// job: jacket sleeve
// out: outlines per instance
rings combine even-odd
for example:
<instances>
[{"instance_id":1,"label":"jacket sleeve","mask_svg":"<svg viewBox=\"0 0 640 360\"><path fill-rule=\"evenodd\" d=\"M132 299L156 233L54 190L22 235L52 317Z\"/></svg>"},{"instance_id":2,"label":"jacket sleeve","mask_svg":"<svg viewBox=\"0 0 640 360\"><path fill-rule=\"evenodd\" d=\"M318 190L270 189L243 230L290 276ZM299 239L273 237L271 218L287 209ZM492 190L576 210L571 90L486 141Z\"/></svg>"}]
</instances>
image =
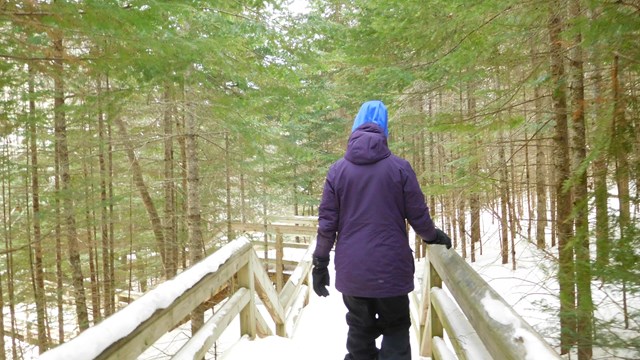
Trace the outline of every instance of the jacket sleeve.
<instances>
[{"instance_id":1,"label":"jacket sleeve","mask_svg":"<svg viewBox=\"0 0 640 360\"><path fill-rule=\"evenodd\" d=\"M338 229L339 215L339 203L331 179L331 169L325 181L321 202L320 201L317 237L316 247L313 254L314 256L323 258L328 257L331 250L335 242Z\"/></svg>"},{"instance_id":2,"label":"jacket sleeve","mask_svg":"<svg viewBox=\"0 0 640 360\"><path fill-rule=\"evenodd\" d=\"M424 196L418 182L416 174L407 161L404 171L405 178L403 187L406 218L411 226L422 239L429 243L435 240L436 236L435 226L430 216L429 209L426 204Z\"/></svg>"}]
</instances>

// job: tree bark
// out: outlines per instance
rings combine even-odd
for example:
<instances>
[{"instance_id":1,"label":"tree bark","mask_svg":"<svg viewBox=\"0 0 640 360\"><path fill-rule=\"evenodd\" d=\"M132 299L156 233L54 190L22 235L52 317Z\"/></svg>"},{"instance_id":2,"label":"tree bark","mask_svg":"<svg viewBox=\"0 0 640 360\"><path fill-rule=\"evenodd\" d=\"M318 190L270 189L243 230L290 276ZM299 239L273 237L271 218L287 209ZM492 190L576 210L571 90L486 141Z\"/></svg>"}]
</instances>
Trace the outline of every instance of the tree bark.
<instances>
[{"instance_id":1,"label":"tree bark","mask_svg":"<svg viewBox=\"0 0 640 360\"><path fill-rule=\"evenodd\" d=\"M8 305L9 311L9 318L11 337L11 343L12 359L18 359L16 335L18 333L16 323L15 302L14 260L12 248L13 248L12 213L12 193L10 180L12 171L8 161L3 161L3 166L2 173L10 175L2 177L2 196L3 228L4 242L6 254L5 259L5 265L7 280ZM6 159L10 158L8 147L10 140L5 140L1 158Z\"/></svg>"},{"instance_id":2,"label":"tree bark","mask_svg":"<svg viewBox=\"0 0 640 360\"><path fill-rule=\"evenodd\" d=\"M164 136L164 177L163 184L165 201L164 208L164 248L167 258L167 263L165 275L167 279L173 278L177 274L178 262L178 253L176 224L175 203L174 161L173 138L173 127L172 104L171 86L166 83L164 91L164 112L163 116Z\"/></svg>"},{"instance_id":3,"label":"tree bark","mask_svg":"<svg viewBox=\"0 0 640 360\"><path fill-rule=\"evenodd\" d=\"M165 275L166 275L167 263L167 256L163 245L164 243L164 235L162 226L159 215L151 197L143 177L142 169L134 152L133 147L127 133L125 124L121 118L115 116L114 121L125 143L125 149L131 165L134 182L141 196L144 205L150 220L157 247L160 254Z\"/></svg>"},{"instance_id":4,"label":"tree bark","mask_svg":"<svg viewBox=\"0 0 640 360\"><path fill-rule=\"evenodd\" d=\"M516 270L517 264L516 255L515 240L518 232L521 228L518 219L521 217L516 215L518 198L517 193L516 180L515 162L513 159L515 152L513 142L510 142L510 149L510 185L507 192L509 219L511 246L510 250L512 263L512 270ZM511 137L513 139L513 133Z\"/></svg>"},{"instance_id":5,"label":"tree bark","mask_svg":"<svg viewBox=\"0 0 640 360\"><path fill-rule=\"evenodd\" d=\"M178 245L181 251L181 267L186 268L187 266L186 240L188 237L188 227L186 219L187 209L187 194L188 190L187 177L187 155L185 135L185 117L186 112L184 109L176 120L176 130L178 134L178 142L180 154L180 160L181 193L184 194L181 202L177 201L180 205L175 207L181 209L183 216L178 217L183 220L177 225L179 241L178 239ZM184 85L181 89L183 96L182 103L186 106L186 101L184 97Z\"/></svg>"},{"instance_id":6,"label":"tree bark","mask_svg":"<svg viewBox=\"0 0 640 360\"><path fill-rule=\"evenodd\" d=\"M64 328L63 290L64 291L62 264L63 260L62 253L62 219L60 199L58 196L54 196L55 220L55 235L56 267L56 294L58 337L58 343L60 344L64 342L65 335ZM54 189L56 194L60 193L61 186L60 181L60 164L58 146L57 141L54 145Z\"/></svg>"},{"instance_id":7,"label":"tree bark","mask_svg":"<svg viewBox=\"0 0 640 360\"><path fill-rule=\"evenodd\" d=\"M531 190L531 171L530 148L529 137L528 132L525 126L524 135L525 140L526 138L525 151L525 164L524 162L525 170L525 192L527 207L527 238L530 242L532 238L532 227L534 215L533 214L533 209L532 205L533 201L533 196ZM526 122L528 122L526 108L523 115ZM525 95L524 95L526 100L526 93ZM528 123L526 126L529 127Z\"/></svg>"},{"instance_id":8,"label":"tree bark","mask_svg":"<svg viewBox=\"0 0 640 360\"><path fill-rule=\"evenodd\" d=\"M476 243L481 244L481 224L480 197L479 190L473 190L469 196L469 202L471 226L470 249L471 256L471 261L475 263L476 257ZM474 88L472 84L468 83L467 86L467 100L468 116L472 119L474 119L476 115L476 100L473 92ZM480 145L478 139L474 137L473 141L475 145L476 155L477 155L470 166L472 176L477 176L480 172L480 168L479 164L481 160L479 155Z\"/></svg>"},{"instance_id":9,"label":"tree bark","mask_svg":"<svg viewBox=\"0 0 640 360\"><path fill-rule=\"evenodd\" d=\"M31 164L31 192L32 196L34 259L34 292L36 308L36 316L38 336L38 342L39 352L42 353L49 348L48 330L46 323L46 304L44 278L42 236L41 223L39 178L36 115L36 106L33 94L35 93L34 84L34 72L33 67L29 65L29 115L29 140ZM0 345L0 349L5 348Z\"/></svg>"},{"instance_id":10,"label":"tree bark","mask_svg":"<svg viewBox=\"0 0 640 360\"><path fill-rule=\"evenodd\" d=\"M546 241L547 211L547 185L546 181L547 177L545 150L545 142L543 139L544 132L540 129L536 137L536 165L535 169L536 185L536 244L539 249L544 249L546 245ZM535 122L539 127L543 127L541 116L543 110L542 101L542 96L540 86L535 86L534 90Z\"/></svg>"},{"instance_id":11,"label":"tree bark","mask_svg":"<svg viewBox=\"0 0 640 360\"><path fill-rule=\"evenodd\" d=\"M575 177L573 192L573 203L575 220L575 257L577 304L576 314L577 325L576 329L577 333L578 360L590 360L593 355L592 347L593 337L593 305L591 289L591 265L589 243L587 174L586 167L582 167L586 157L586 138L584 84L584 77L581 33L578 31L574 39L574 46L571 56L572 79L571 86L572 101L573 157L573 173ZM581 12L579 0L570 0L570 15L576 21L579 17Z\"/></svg>"},{"instance_id":12,"label":"tree bark","mask_svg":"<svg viewBox=\"0 0 640 360\"><path fill-rule=\"evenodd\" d=\"M109 317L114 311L113 296L114 290L112 286L110 255L113 250L110 248L109 219L109 213L107 191L107 184L108 180L107 167L105 159L105 145L107 143L104 114L100 101L98 104L98 157L100 180L100 199L101 203L100 210L100 227L102 254L103 286L103 293L104 315ZM102 83L99 76L96 81L98 94L102 94Z\"/></svg>"},{"instance_id":13,"label":"tree bark","mask_svg":"<svg viewBox=\"0 0 640 360\"><path fill-rule=\"evenodd\" d=\"M58 34L54 34L53 45L56 59L54 63L54 102L55 136L58 147L58 153L60 169L60 180L61 188L58 196L62 199L64 222L68 244L69 259L72 271L72 280L76 305L76 313L79 327L81 331L85 330L89 327L89 323L84 285L76 226L74 202L72 197L73 189L67 140L66 120L64 92L64 71L63 66L64 51L62 38Z\"/></svg>"},{"instance_id":14,"label":"tree bark","mask_svg":"<svg viewBox=\"0 0 640 360\"><path fill-rule=\"evenodd\" d=\"M4 290L2 278L2 274L0 274L0 309L4 309ZM0 349L4 349L6 348L5 341L5 330L4 326L0 326ZM4 324L4 311L0 311L0 324ZM5 351L0 351L0 360L6 360L6 355Z\"/></svg>"},{"instance_id":15,"label":"tree bark","mask_svg":"<svg viewBox=\"0 0 640 360\"><path fill-rule=\"evenodd\" d=\"M109 288L110 292L108 293L110 306L110 312L113 313L116 311L115 296L115 279L115 253L114 244L115 234L114 197L114 188L113 177L114 173L113 162L113 133L112 122L110 121L106 123L107 142L107 172L106 177L108 193L108 228L109 266ZM108 74L105 78L105 83L107 92L111 91ZM113 112L107 111L106 115L112 118L111 113Z\"/></svg>"},{"instance_id":16,"label":"tree bark","mask_svg":"<svg viewBox=\"0 0 640 360\"><path fill-rule=\"evenodd\" d=\"M625 262L625 255L633 253L630 243L631 233L630 189L629 190L630 174L629 161L627 157L631 150L631 143L629 137L632 133L629 122L625 115L625 102L622 96L622 86L619 78L620 72L619 58L616 54L614 58L612 70L612 78L613 98L614 104L612 141L614 160L615 158L615 179L618 192L619 206L619 217L620 239L617 251L618 257L617 261L620 266L630 265ZM626 288L626 280L622 279L623 291L623 312L625 329L629 329L629 318Z\"/></svg>"},{"instance_id":17,"label":"tree bark","mask_svg":"<svg viewBox=\"0 0 640 360\"><path fill-rule=\"evenodd\" d=\"M97 262L98 260L95 251L97 246L95 233L92 231L93 227L92 225L93 221L90 208L93 199L89 186L89 171L86 163L86 159L92 159L92 155L89 151L89 154L85 154L85 158L82 162L83 169L84 185L85 212L86 230L86 239L88 248L89 260L90 290L91 288L91 306L93 323L96 324L101 321L101 311L99 284L99 275L97 269ZM89 139L92 135L87 134Z\"/></svg>"},{"instance_id":18,"label":"tree bark","mask_svg":"<svg viewBox=\"0 0 640 360\"><path fill-rule=\"evenodd\" d=\"M507 179L508 173L504 146L500 144L498 158L500 169L500 179L499 183L500 193L500 217L501 239L501 256L502 264L507 264L508 262L509 247L508 204L509 201L508 196L508 188L509 184ZM499 138L499 143L504 143L502 133Z\"/></svg>"},{"instance_id":19,"label":"tree bark","mask_svg":"<svg viewBox=\"0 0 640 360\"><path fill-rule=\"evenodd\" d=\"M607 177L609 164L608 155L611 132L611 123L605 113L603 104L605 95L604 94L602 75L600 70L596 69L594 75L595 99L594 103L595 111L594 127L595 129L594 134L598 134L596 139L593 140L599 150L599 154L594 161L592 170L594 178L594 202L596 215L595 224L596 250L595 272L604 282L604 271L610 262L610 252L611 248L609 232L608 188ZM600 64L599 60L593 63Z\"/></svg>"},{"instance_id":20,"label":"tree bark","mask_svg":"<svg viewBox=\"0 0 640 360\"><path fill-rule=\"evenodd\" d=\"M459 231L460 239L460 248L462 253L462 257L465 259L467 258L466 229L466 201L464 193L460 193L458 197L458 203L457 222Z\"/></svg>"},{"instance_id":21,"label":"tree bark","mask_svg":"<svg viewBox=\"0 0 640 360\"><path fill-rule=\"evenodd\" d=\"M226 200L225 205L227 228L227 241L231 241L235 237L234 233L232 229L232 215L231 192L231 163L230 158L231 156L229 134L226 130L224 134L225 148L225 188Z\"/></svg>"},{"instance_id":22,"label":"tree bark","mask_svg":"<svg viewBox=\"0 0 640 360\"><path fill-rule=\"evenodd\" d=\"M240 209L241 221L243 224L247 222L247 217L246 194L246 188L245 171L241 166L240 171L240 175L239 179L240 183ZM304 212L304 205L303 207L303 214Z\"/></svg>"},{"instance_id":23,"label":"tree bark","mask_svg":"<svg viewBox=\"0 0 640 360\"><path fill-rule=\"evenodd\" d=\"M197 151L197 139L198 127L193 113L188 113L186 118L185 135L185 141L187 160L187 215L189 238L189 248L191 267L204 258L204 247L201 223L200 191L199 186L199 165ZM204 325L204 309L198 307L191 315L191 323L192 335Z\"/></svg>"},{"instance_id":24,"label":"tree bark","mask_svg":"<svg viewBox=\"0 0 640 360\"><path fill-rule=\"evenodd\" d=\"M559 264L558 277L560 294L561 354L567 354L574 343L574 338L576 331L575 306L575 289L574 250L571 242L573 222L571 216L571 191L564 188L570 176L570 158L568 132L566 89L566 79L563 62L564 50L560 36L563 26L563 18L561 14L564 8L555 1L549 1L549 7L550 15L548 24L550 37L551 77L553 87L552 91L553 109L555 121L554 149L555 169L557 239L558 239Z\"/></svg>"}]
</instances>

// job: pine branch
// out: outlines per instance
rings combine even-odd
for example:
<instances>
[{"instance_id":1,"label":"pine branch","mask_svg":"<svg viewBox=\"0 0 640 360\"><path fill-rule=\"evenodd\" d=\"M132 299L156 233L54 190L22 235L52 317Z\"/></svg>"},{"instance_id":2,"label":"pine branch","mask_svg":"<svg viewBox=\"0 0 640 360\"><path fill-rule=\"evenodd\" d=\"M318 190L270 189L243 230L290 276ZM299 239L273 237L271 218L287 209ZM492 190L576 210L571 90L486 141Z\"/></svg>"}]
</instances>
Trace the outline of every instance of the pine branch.
<instances>
[{"instance_id":1,"label":"pine branch","mask_svg":"<svg viewBox=\"0 0 640 360\"><path fill-rule=\"evenodd\" d=\"M501 11L495 14L481 24L477 27L473 29L466 34L452 47L439 57L433 60L426 63L418 64L412 66L409 68L416 68L430 66L438 62L448 56L454 52L472 35L479 31L483 28L491 23L499 17L507 12L512 9L513 5L510 5Z\"/></svg>"}]
</instances>

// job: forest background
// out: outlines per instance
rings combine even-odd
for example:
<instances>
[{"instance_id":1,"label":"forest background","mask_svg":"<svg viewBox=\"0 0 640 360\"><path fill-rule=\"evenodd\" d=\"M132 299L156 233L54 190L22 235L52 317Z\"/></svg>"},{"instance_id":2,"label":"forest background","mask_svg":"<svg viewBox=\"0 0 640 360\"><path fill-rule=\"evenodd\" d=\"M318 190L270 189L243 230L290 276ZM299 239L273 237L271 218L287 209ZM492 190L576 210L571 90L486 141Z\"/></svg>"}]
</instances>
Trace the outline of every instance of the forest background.
<instances>
[{"instance_id":1,"label":"forest background","mask_svg":"<svg viewBox=\"0 0 640 360\"><path fill-rule=\"evenodd\" d=\"M638 206L640 177L640 2L636 0L401 0L310 0L308 13L291 13L286 2L275 0L153 0L1 1L0 6L0 158L3 248L0 253L0 323L9 324L0 328L0 359L21 359L18 312L34 314L35 342L42 352L116 312L115 293L143 292L199 260L233 237L232 221L263 222L271 215L315 215L327 167L343 153L357 107L368 99L382 99L390 108L390 147L413 164L437 224L451 234L457 251L471 262L482 248L479 213L490 212L500 224L502 262L517 266L513 245L517 238L531 241L557 262L560 308L547 310L560 321L560 353L576 348L580 359L591 359L593 347L639 351L640 309L627 306L640 290ZM619 302L622 322L607 323L593 317L592 285L603 287ZM76 313L71 320L64 310L69 303ZM65 322L76 324L72 332L65 332Z\"/></svg>"}]
</instances>

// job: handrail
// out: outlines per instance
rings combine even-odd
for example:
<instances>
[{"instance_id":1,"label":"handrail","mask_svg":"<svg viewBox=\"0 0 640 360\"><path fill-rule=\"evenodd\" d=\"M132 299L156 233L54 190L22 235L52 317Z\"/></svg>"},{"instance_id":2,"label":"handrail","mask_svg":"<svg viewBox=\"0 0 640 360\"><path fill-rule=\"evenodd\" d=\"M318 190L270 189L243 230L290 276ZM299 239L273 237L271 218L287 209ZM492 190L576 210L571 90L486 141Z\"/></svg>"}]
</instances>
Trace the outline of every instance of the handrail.
<instances>
[{"instance_id":1,"label":"handrail","mask_svg":"<svg viewBox=\"0 0 640 360\"><path fill-rule=\"evenodd\" d=\"M163 335L180 324L199 306L211 298L228 282L235 277L238 286L226 302L176 354L177 358L192 359L201 357L218 338L226 327L236 316L240 316L241 335L246 335L252 338L258 335L270 335L274 332L256 309L255 294L260 297L274 322L276 335L287 336L286 324L292 322L295 327L299 310L294 305L308 303L308 275L311 267L310 248L280 293L276 291L249 239L241 238L229 243L207 258L142 296L121 310L67 342L42 354L41 359L135 359Z\"/></svg>"},{"instance_id":2,"label":"handrail","mask_svg":"<svg viewBox=\"0 0 640 360\"><path fill-rule=\"evenodd\" d=\"M443 327L446 330L459 359L527 359L531 358L552 359L560 359L559 355L550 346L531 326L514 311L498 293L494 290L454 250L447 250L442 246L430 244L423 271L422 287L412 294L414 302L418 307L412 311L420 343L420 356L426 356L447 357L442 348ZM462 313L457 308L442 289L442 282L446 285Z\"/></svg>"}]
</instances>

